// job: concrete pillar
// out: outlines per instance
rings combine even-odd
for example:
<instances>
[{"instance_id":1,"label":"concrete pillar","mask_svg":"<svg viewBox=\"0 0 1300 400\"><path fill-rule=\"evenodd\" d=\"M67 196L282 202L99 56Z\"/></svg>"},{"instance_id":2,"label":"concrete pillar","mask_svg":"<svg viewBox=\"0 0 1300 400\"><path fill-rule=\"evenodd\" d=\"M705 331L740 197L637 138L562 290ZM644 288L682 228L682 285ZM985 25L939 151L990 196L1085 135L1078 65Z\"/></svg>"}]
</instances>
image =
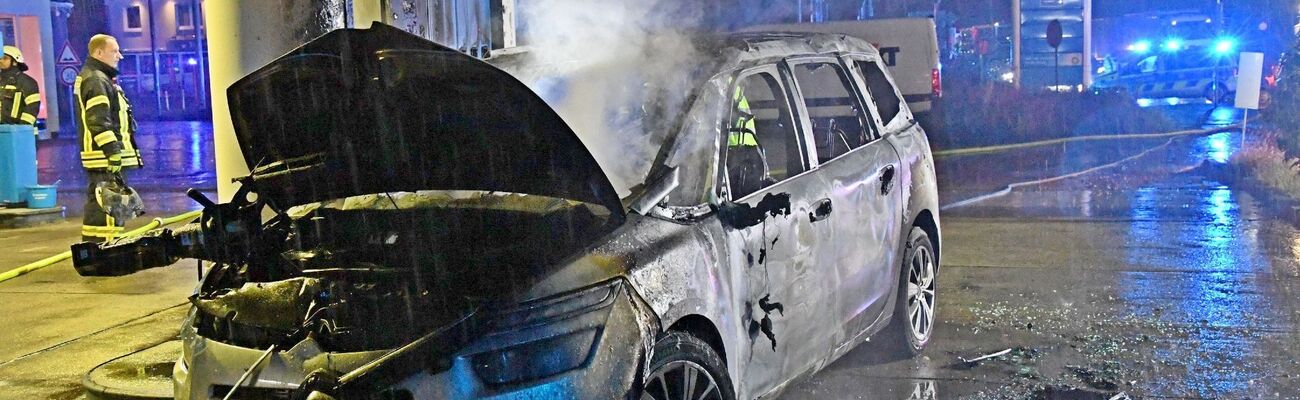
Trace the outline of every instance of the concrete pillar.
<instances>
[{"instance_id":1,"label":"concrete pillar","mask_svg":"<svg viewBox=\"0 0 1300 400\"><path fill-rule=\"evenodd\" d=\"M71 119L72 113L71 104L67 99L71 98L71 85L63 85L61 81L57 79L62 68L56 68L54 72L59 85L47 86L46 93L46 101L43 106L47 108L47 130L53 133L62 130L65 126L70 133L75 133ZM52 52L56 61L64 43L69 43L68 23L73 7L73 3L58 1L51 1L51 27L52 47L45 51ZM50 121L55 121L54 125L50 125Z\"/></svg>"},{"instance_id":2,"label":"concrete pillar","mask_svg":"<svg viewBox=\"0 0 1300 400\"><path fill-rule=\"evenodd\" d=\"M1022 80L1021 38L1022 32L1022 25L1021 0L1012 0L1013 48L1013 84L1017 89L1021 88Z\"/></svg>"},{"instance_id":3,"label":"concrete pillar","mask_svg":"<svg viewBox=\"0 0 1300 400\"><path fill-rule=\"evenodd\" d=\"M516 19L516 0L500 0L501 4L501 14L503 37L502 48L508 48L517 46Z\"/></svg>"},{"instance_id":4,"label":"concrete pillar","mask_svg":"<svg viewBox=\"0 0 1300 400\"><path fill-rule=\"evenodd\" d=\"M223 201L229 201L238 187L231 179L247 175L248 171L235 136L226 94L228 87L240 78L304 43L332 30L345 27L354 10L349 7L351 3L379 2L380 0L261 0L257 1L215 1L203 2L206 9L210 65L216 170L218 183L218 197Z\"/></svg>"},{"instance_id":5,"label":"concrete pillar","mask_svg":"<svg viewBox=\"0 0 1300 400\"><path fill-rule=\"evenodd\" d=\"M1082 84L1085 89L1092 87L1094 69L1093 60L1092 25L1092 0L1083 0L1083 77Z\"/></svg>"},{"instance_id":6,"label":"concrete pillar","mask_svg":"<svg viewBox=\"0 0 1300 400\"><path fill-rule=\"evenodd\" d=\"M355 0L352 2L353 8L353 27L360 28L369 28L373 22L383 22L385 11L383 1L377 0Z\"/></svg>"}]
</instances>

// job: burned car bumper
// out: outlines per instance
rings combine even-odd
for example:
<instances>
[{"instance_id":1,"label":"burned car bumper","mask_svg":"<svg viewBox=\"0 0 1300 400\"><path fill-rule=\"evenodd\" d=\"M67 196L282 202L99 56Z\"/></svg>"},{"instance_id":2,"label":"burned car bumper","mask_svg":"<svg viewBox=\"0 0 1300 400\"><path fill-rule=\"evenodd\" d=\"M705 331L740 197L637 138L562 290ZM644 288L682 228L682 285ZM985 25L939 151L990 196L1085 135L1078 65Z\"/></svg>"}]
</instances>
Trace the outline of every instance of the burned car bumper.
<instances>
[{"instance_id":1,"label":"burned car bumper","mask_svg":"<svg viewBox=\"0 0 1300 400\"><path fill-rule=\"evenodd\" d=\"M402 376L383 376L384 387L341 387L342 398L353 398L353 394L381 392L388 398L633 398L659 324L652 312L624 280L620 279L603 284L491 312L482 325L489 330L449 357L428 361L421 370ZM309 337L288 350L271 352L231 398L290 398L309 374L322 368L341 376L382 357L388 350L347 353L326 353ZM198 335L189 323L183 331L184 352L174 368L176 399L198 399L223 398L245 370L261 359L266 351L229 345Z\"/></svg>"}]
</instances>

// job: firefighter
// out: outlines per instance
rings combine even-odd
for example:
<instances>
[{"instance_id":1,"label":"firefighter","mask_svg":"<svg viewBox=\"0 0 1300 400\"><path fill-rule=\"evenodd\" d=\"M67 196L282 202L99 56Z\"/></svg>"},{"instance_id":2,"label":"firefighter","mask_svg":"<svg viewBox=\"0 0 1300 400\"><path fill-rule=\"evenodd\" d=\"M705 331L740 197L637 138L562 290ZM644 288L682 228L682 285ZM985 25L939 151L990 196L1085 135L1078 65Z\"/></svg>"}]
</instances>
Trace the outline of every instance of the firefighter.
<instances>
[{"instance_id":1,"label":"firefighter","mask_svg":"<svg viewBox=\"0 0 1300 400\"><path fill-rule=\"evenodd\" d=\"M37 82L25 72L28 68L19 49L13 46L3 46L3 54L0 58L0 124L11 124L35 126L40 107L41 99Z\"/></svg>"},{"instance_id":2,"label":"firefighter","mask_svg":"<svg viewBox=\"0 0 1300 400\"><path fill-rule=\"evenodd\" d=\"M731 129L728 136L728 147L734 147L749 146L756 147L757 145L754 117L751 111L750 105L741 85L737 85L733 95L733 100L735 107L736 120Z\"/></svg>"},{"instance_id":3,"label":"firefighter","mask_svg":"<svg viewBox=\"0 0 1300 400\"><path fill-rule=\"evenodd\" d=\"M89 55L74 83L75 107L75 116L80 129L82 167L87 171L87 196L84 208L82 232L83 241L100 242L119 236L124 232L125 221L105 213L103 190L96 192L101 183L118 182L125 184L124 170L136 168L142 165L132 137L136 129L131 107L115 79L118 74L117 65L123 57L116 39L110 35L99 34L92 37L88 45Z\"/></svg>"}]
</instances>

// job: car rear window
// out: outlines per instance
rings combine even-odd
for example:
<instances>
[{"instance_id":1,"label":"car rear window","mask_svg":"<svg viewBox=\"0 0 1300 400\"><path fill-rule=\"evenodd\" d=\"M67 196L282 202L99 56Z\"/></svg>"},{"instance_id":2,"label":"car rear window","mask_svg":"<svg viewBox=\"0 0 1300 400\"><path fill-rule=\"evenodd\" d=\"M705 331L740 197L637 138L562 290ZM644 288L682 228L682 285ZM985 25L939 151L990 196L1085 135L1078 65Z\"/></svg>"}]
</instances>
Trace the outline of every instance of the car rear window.
<instances>
[{"instance_id":1,"label":"car rear window","mask_svg":"<svg viewBox=\"0 0 1300 400\"><path fill-rule=\"evenodd\" d=\"M900 111L900 105L901 101L893 87L880 67L875 62L859 60L855 61L867 84L870 96L880 114L883 124L887 125L896 118Z\"/></svg>"},{"instance_id":2,"label":"car rear window","mask_svg":"<svg viewBox=\"0 0 1300 400\"><path fill-rule=\"evenodd\" d=\"M850 89L852 84L844 70L838 64L827 62L812 62L794 66L793 71L795 79L800 88L811 124L819 160L823 162L828 161L864 144L869 141L867 119L863 112L864 108Z\"/></svg>"}]
</instances>

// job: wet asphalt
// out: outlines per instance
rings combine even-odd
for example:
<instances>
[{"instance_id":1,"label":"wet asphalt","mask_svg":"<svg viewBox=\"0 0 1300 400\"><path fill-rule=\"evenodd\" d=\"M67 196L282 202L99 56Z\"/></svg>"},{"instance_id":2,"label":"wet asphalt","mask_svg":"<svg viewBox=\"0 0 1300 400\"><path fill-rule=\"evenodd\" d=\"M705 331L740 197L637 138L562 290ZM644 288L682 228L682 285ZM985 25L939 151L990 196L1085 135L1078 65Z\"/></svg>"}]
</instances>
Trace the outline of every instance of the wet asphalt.
<instances>
[{"instance_id":1,"label":"wet asphalt","mask_svg":"<svg viewBox=\"0 0 1300 400\"><path fill-rule=\"evenodd\" d=\"M126 181L141 194L149 217L169 216L198 208L185 194L186 189L195 188L213 197L216 187L212 124L205 121L147 121L140 123L140 131L133 137L145 164L140 168L126 171ZM81 216L85 196L86 176L79 163L80 139L64 133L59 138L39 142L37 148L38 170L38 182L45 184L58 183L59 204L67 208L67 215Z\"/></svg>"},{"instance_id":2,"label":"wet asphalt","mask_svg":"<svg viewBox=\"0 0 1300 400\"><path fill-rule=\"evenodd\" d=\"M1279 217L1276 202L1213 171L1239 148L1239 135L1228 133L1190 139L1079 144L1008 155L974 156L939 160L942 198L948 204L1000 189L1008 183L1068 173L1149 152L1119 166L1050 185L1042 185L942 213L944 243L938 307L939 323L932 343L922 357L899 360L868 341L816 374L791 386L780 398L909 399L1078 399L1145 398L1300 398L1300 340L1295 338L1300 317L1300 231ZM79 278L66 262L0 284L0 311L6 324L0 335L0 398L70 399L78 397L83 372L124 353L153 347L174 337L195 278L192 263L121 278ZM210 125L177 122L155 125L156 138L141 138L150 164L134 178L161 214L190 208L183 187L212 188L210 144L192 140L210 132ZM35 260L46 250L67 245L66 226L0 232L0 245L18 251L0 255L6 262ZM41 182L65 179L60 195L71 213L79 209L77 169L58 160L71 159L66 139L41 145ZM960 361L1005 350L1005 354L973 363Z\"/></svg>"},{"instance_id":3,"label":"wet asphalt","mask_svg":"<svg viewBox=\"0 0 1300 400\"><path fill-rule=\"evenodd\" d=\"M1088 144L1037 150L1039 157L988 156L940 160L936 168L948 179L942 195L948 203L999 188L1012 181L1036 179L1120 160L1152 148L1147 154L1114 167L1066 181L1032 187L942 213L944 248L938 300L939 327L924 357L899 360L867 342L806 381L791 387L782 398L939 399L1300 398L1300 339L1295 338L1300 317L1300 232L1282 217L1281 202L1216 169L1240 147L1241 133L1229 132L1186 139ZM973 364L961 361L1005 350L1011 351ZM1013 175L989 173L1011 165ZM1040 168L1023 168L1015 163L1044 165Z\"/></svg>"}]
</instances>

